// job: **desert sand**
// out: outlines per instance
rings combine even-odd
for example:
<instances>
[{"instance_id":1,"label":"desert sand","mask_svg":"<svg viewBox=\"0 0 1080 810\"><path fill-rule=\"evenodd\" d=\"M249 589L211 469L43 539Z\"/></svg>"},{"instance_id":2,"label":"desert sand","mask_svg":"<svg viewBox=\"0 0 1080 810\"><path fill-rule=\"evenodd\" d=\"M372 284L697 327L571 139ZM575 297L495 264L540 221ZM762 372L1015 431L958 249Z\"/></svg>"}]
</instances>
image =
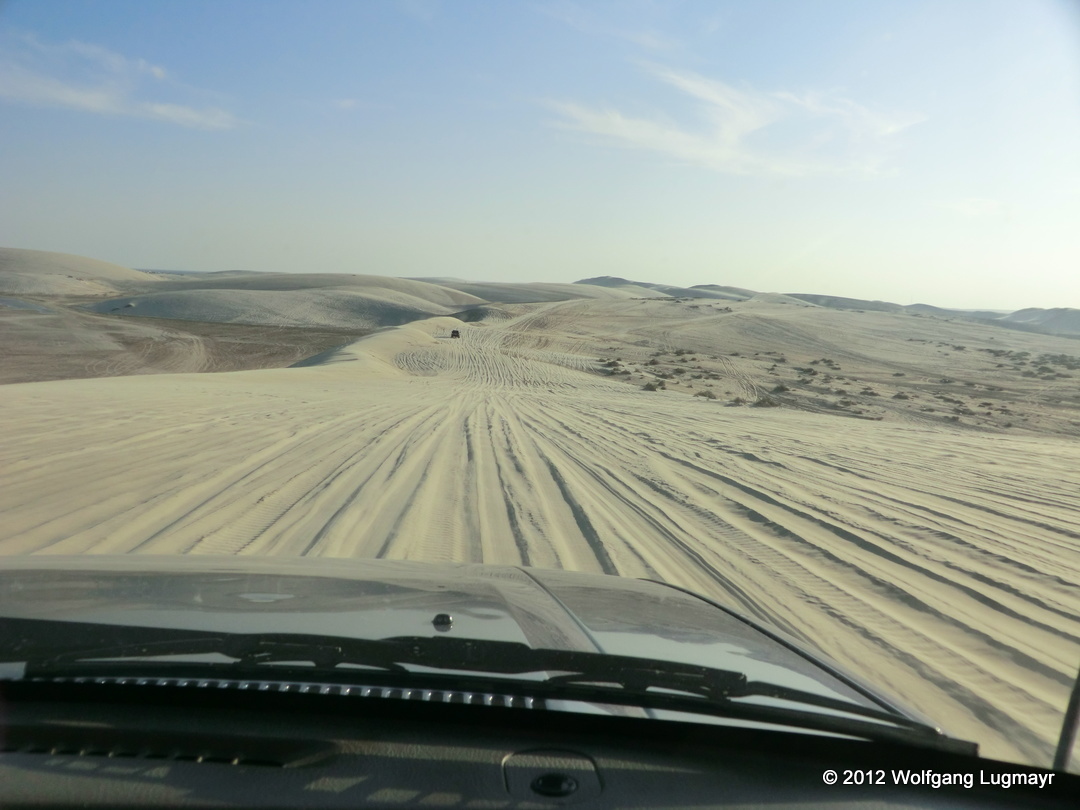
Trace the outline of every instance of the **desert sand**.
<instances>
[{"instance_id":1,"label":"desert sand","mask_svg":"<svg viewBox=\"0 0 1080 810\"><path fill-rule=\"evenodd\" d=\"M332 306L302 290L312 328L374 330L361 336L325 332L327 347L291 367L195 374L174 364L201 351L161 296L184 286L173 278L136 292L115 278L93 283L112 286L120 312L64 290L24 295L0 314L40 344L63 333L65 373L44 353L34 362L77 378L0 385L5 435L0 447L0 554L301 555L517 564L657 579L681 585L771 622L907 701L961 737L978 740L987 756L1047 764L1080 656L1080 401L1073 371L1077 341L940 317L823 307L778 295L735 300L637 296L623 289L556 301L559 285L546 285L538 302L483 300L498 285L460 284L461 301L417 287L376 290L357 307L364 283L320 285L318 291L346 290ZM175 366L72 372L72 364L111 328L156 330ZM227 306L212 289L207 310L274 334L267 312L226 284ZM147 295L156 319L126 318ZM473 298L491 305L444 315ZM252 365L286 364L253 350ZM395 312L433 309L396 325ZM198 315L198 296L188 290L183 306ZM132 354L117 342L115 357Z\"/></svg>"}]
</instances>

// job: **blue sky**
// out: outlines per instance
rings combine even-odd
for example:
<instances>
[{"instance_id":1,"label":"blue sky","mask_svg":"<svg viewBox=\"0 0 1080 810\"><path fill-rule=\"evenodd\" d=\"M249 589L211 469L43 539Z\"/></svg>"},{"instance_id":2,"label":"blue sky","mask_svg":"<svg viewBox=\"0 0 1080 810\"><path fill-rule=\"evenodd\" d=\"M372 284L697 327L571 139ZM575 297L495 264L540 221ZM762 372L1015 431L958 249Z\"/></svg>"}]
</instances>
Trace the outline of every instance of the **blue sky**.
<instances>
[{"instance_id":1,"label":"blue sky","mask_svg":"<svg viewBox=\"0 0 1080 810\"><path fill-rule=\"evenodd\" d=\"M964 307L1080 306L1080 6L1070 0L751 2L387 0L383 2L92 2L0 0L0 245L76 253L141 268L339 272L512 281L570 281L601 274L686 285L707 283Z\"/></svg>"}]
</instances>

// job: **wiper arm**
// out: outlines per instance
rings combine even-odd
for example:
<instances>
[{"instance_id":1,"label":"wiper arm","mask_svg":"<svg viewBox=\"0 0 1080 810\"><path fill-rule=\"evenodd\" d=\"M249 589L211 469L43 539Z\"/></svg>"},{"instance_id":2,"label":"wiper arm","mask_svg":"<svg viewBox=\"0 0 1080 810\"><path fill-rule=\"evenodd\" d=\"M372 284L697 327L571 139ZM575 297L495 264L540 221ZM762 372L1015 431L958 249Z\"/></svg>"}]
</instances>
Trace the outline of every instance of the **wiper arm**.
<instances>
[{"instance_id":1,"label":"wiper arm","mask_svg":"<svg viewBox=\"0 0 1080 810\"><path fill-rule=\"evenodd\" d=\"M197 634L186 638L86 647L30 658L26 661L28 678L31 673L54 672L62 668L76 668L86 664L103 665L137 662L153 664L157 662L144 660L160 657L211 654L218 654L235 660L223 665L239 668L282 662L307 663L320 670L332 669L343 663L359 663L378 669L405 671L405 667L394 660L393 651L385 649L382 642L345 642L331 637L284 634ZM348 649L359 646L364 649Z\"/></svg>"},{"instance_id":2,"label":"wiper arm","mask_svg":"<svg viewBox=\"0 0 1080 810\"><path fill-rule=\"evenodd\" d=\"M216 653L236 660L215 666L243 670L266 664L310 662L321 677L343 664L402 673L411 671L406 666L421 666L443 671L460 671L507 675L556 672L569 674L551 676L542 681L552 687L586 684L617 686L628 694L640 695L655 687L683 692L709 700L720 700L743 693L748 682L742 673L660 660L588 652L535 649L517 642L429 637L398 637L382 640L350 639L317 635L264 633L256 634L197 634L165 640L124 642L105 646L94 645L26 658L25 678L51 676L77 671L102 671L118 664L171 664L145 660L161 657Z\"/></svg>"},{"instance_id":3,"label":"wiper arm","mask_svg":"<svg viewBox=\"0 0 1080 810\"><path fill-rule=\"evenodd\" d=\"M774 698L807 706L814 706L858 717L863 717L918 732L941 737L941 730L902 715L838 698L830 698L821 694L768 683L758 680L746 680L744 676L740 686L712 699L722 701L730 707L724 716L736 716L743 711L751 712L759 719L763 713L778 715L776 721L791 724L793 711L800 716L822 717L817 713L812 713L785 706L769 706L758 704L747 704L740 707L740 712L731 712L732 702L744 698ZM702 697L709 697L700 690L673 685L664 671L661 677L636 690L632 688L631 692L640 697L646 689L685 690ZM544 681L550 685L563 684L580 685L594 679L583 675L559 675ZM647 697L653 697L664 692L648 691Z\"/></svg>"},{"instance_id":4,"label":"wiper arm","mask_svg":"<svg viewBox=\"0 0 1080 810\"><path fill-rule=\"evenodd\" d=\"M760 722L972 753L973 744L949 739L937 729L895 713L788 687L748 680L743 673L678 662L590 652L536 649L520 643L443 637L405 637L371 640L309 634L258 633L244 634L32 620L0 620L0 660L25 662L24 679L130 674L191 677L266 678L263 665L306 662L312 665L288 670L292 679L354 683L358 672L340 666L372 668L362 675L366 683L473 691L480 682L501 692L544 699L624 705ZM158 656L194 655L216 653L235 659L223 665L146 660ZM766 705L742 700L757 695L844 714L827 714L808 708ZM523 680L490 676L545 673L544 680ZM25 634L14 644L5 642L21 625ZM34 638L49 638L47 648L27 641ZM407 667L428 667L436 672L417 672ZM57 633L70 637L65 645Z\"/></svg>"},{"instance_id":5,"label":"wiper arm","mask_svg":"<svg viewBox=\"0 0 1080 810\"><path fill-rule=\"evenodd\" d=\"M0 619L0 661L18 661L26 663L26 678L92 665L110 665L154 657L218 653L236 660L222 665L239 669L280 662L310 662L323 674L343 664L403 672L407 665L508 675L544 672L567 672L566 680L613 684L630 691L642 692L652 686L678 690L717 701L745 689L746 679L742 673L674 662L588 652L535 649L523 643L442 637L400 637L372 640L310 634L268 633L242 634L40 620ZM47 646L28 639L49 638ZM560 682L558 677L549 680L553 685Z\"/></svg>"}]
</instances>

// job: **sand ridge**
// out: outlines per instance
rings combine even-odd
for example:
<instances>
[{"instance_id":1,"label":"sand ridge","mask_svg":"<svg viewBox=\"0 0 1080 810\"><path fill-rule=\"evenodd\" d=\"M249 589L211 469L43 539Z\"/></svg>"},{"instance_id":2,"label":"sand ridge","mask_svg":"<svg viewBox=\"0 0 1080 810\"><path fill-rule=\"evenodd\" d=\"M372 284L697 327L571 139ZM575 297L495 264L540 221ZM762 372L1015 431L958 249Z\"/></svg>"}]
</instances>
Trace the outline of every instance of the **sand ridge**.
<instances>
[{"instance_id":1,"label":"sand ridge","mask_svg":"<svg viewBox=\"0 0 1080 810\"><path fill-rule=\"evenodd\" d=\"M1080 484L1080 444L1036 436L985 435L941 425L860 421L788 409L735 408L673 391L648 392L605 374L597 358L576 353L563 325L579 302L544 304L496 325L439 318L382 330L303 367L209 375L170 375L3 386L0 398L13 431L0 457L0 552L8 554L274 554L504 563L649 577L689 587L773 622L903 697L959 734L981 739L987 753L1038 761L1046 757L1080 646L1080 545L1074 496Z\"/></svg>"},{"instance_id":2,"label":"sand ridge","mask_svg":"<svg viewBox=\"0 0 1080 810\"><path fill-rule=\"evenodd\" d=\"M90 258L61 253L0 247L0 294L31 295L82 295L107 296L132 285L155 285L160 279L153 274Z\"/></svg>"},{"instance_id":3,"label":"sand ridge","mask_svg":"<svg viewBox=\"0 0 1080 810\"><path fill-rule=\"evenodd\" d=\"M516 564L653 578L689 588L783 628L935 718L955 734L978 740L988 756L1047 763L1080 653L1080 520L1080 401L1075 388L1077 342L934 313L829 307L795 298L716 288L728 298L679 297L600 286L522 285L503 302L474 304L475 293L499 291L458 282L352 279L231 273L193 279L109 280L107 267L101 285L117 285L109 304L181 294L199 319L224 300L246 318L265 295L321 302L325 322L293 307L296 322L329 324L320 331L264 322L257 326L130 316L135 307L100 313L85 310L100 295L16 295L0 308L6 372L95 378L0 385L6 437L0 447L0 554L166 554L293 555ZM359 300L375 314L364 329L349 303ZM418 301L422 317L392 320Z\"/></svg>"}]
</instances>

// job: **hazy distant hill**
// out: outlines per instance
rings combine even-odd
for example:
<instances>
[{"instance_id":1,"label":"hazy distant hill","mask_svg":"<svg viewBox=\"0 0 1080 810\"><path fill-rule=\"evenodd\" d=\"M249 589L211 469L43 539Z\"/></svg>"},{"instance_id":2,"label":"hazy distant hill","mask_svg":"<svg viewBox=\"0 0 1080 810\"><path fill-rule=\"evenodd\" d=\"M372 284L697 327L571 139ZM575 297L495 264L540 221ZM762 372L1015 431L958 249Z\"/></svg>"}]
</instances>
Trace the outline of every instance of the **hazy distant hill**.
<instances>
[{"instance_id":1,"label":"hazy distant hill","mask_svg":"<svg viewBox=\"0 0 1080 810\"><path fill-rule=\"evenodd\" d=\"M618 277L607 276L593 278L576 281L572 284L581 287L596 287L623 292L629 297L641 298L660 297L670 297L668 293L653 289L653 285L643 284Z\"/></svg>"},{"instance_id":2,"label":"hazy distant hill","mask_svg":"<svg viewBox=\"0 0 1080 810\"><path fill-rule=\"evenodd\" d=\"M726 298L729 300L747 300L757 294L755 291L742 288L711 284L705 285L695 285L690 289L707 290L716 294L718 298Z\"/></svg>"},{"instance_id":3,"label":"hazy distant hill","mask_svg":"<svg viewBox=\"0 0 1080 810\"><path fill-rule=\"evenodd\" d=\"M188 275L161 285L163 289L174 290L202 289L206 290L291 291L326 289L347 289L353 292L372 293L383 297L401 295L446 307L458 307L486 303L487 299L475 296L447 286L414 280L387 276L358 274L304 273L234 273Z\"/></svg>"},{"instance_id":4,"label":"hazy distant hill","mask_svg":"<svg viewBox=\"0 0 1080 810\"><path fill-rule=\"evenodd\" d=\"M787 296L821 306L842 309L852 309L868 311L877 311L892 312L903 311L904 308L900 305L888 302L857 299L835 296L795 293L791 293Z\"/></svg>"},{"instance_id":5,"label":"hazy distant hill","mask_svg":"<svg viewBox=\"0 0 1080 810\"><path fill-rule=\"evenodd\" d=\"M613 286L591 288L562 283L461 282L450 280L440 280L436 282L445 287L468 293L490 302L507 303L537 303L589 298L617 299L634 297L639 294Z\"/></svg>"},{"instance_id":6,"label":"hazy distant hill","mask_svg":"<svg viewBox=\"0 0 1080 810\"><path fill-rule=\"evenodd\" d=\"M1073 336L1080 336L1080 309L1066 308L1054 308L1048 309L1030 308L1017 311L1001 317L1001 321L1033 327L1050 334Z\"/></svg>"},{"instance_id":7,"label":"hazy distant hill","mask_svg":"<svg viewBox=\"0 0 1080 810\"><path fill-rule=\"evenodd\" d=\"M949 309L923 304L904 305L903 310L909 313L934 315L944 317L965 317L983 320L1000 320L1008 313L1003 311L981 310L963 310Z\"/></svg>"},{"instance_id":8,"label":"hazy distant hill","mask_svg":"<svg viewBox=\"0 0 1080 810\"><path fill-rule=\"evenodd\" d=\"M310 328L340 328L369 329L402 324L438 315L449 315L456 309L405 293L383 289L320 288L303 290L225 289L199 289L175 290L97 302L88 307L94 311L108 314L223 323Z\"/></svg>"},{"instance_id":9,"label":"hazy distant hill","mask_svg":"<svg viewBox=\"0 0 1080 810\"><path fill-rule=\"evenodd\" d=\"M925 304L903 305L885 301L806 293L764 293L742 288L709 284L686 288L609 276L602 276L578 281L574 284L596 286L627 291L642 290L654 295L667 295L673 297L709 297L736 301L755 300L798 302L834 309L907 313L990 322L1003 327L1063 336L1080 337L1080 310L1068 308L1041 309L1037 308L1025 309L1010 313L985 310L963 310L943 308Z\"/></svg>"},{"instance_id":10,"label":"hazy distant hill","mask_svg":"<svg viewBox=\"0 0 1080 810\"><path fill-rule=\"evenodd\" d=\"M112 293L135 284L156 285L161 279L153 274L94 259L69 254L13 248L0 248L0 292L30 295L91 295Z\"/></svg>"},{"instance_id":11,"label":"hazy distant hill","mask_svg":"<svg viewBox=\"0 0 1080 810\"><path fill-rule=\"evenodd\" d=\"M849 310L906 313L943 318L973 320L1012 329L1080 338L1080 310L1068 308L1029 308L1010 313L989 311L947 309L925 304L908 305L812 293L771 293L714 284L684 287L606 275L569 283L476 282L444 277L411 278L350 274L229 271L202 273L178 270L137 270L81 256L23 249L0 248L0 294L35 296L96 296L105 299L89 307L100 313L231 323L310 327L374 328L470 310L469 320L506 315L486 305L550 302L586 298L621 300L648 298L701 298L736 302L752 300ZM8 308L26 304L13 299Z\"/></svg>"},{"instance_id":12,"label":"hazy distant hill","mask_svg":"<svg viewBox=\"0 0 1080 810\"><path fill-rule=\"evenodd\" d=\"M637 293L639 297L654 297L658 295L676 298L696 298L725 299L730 300L730 296L713 290L705 286L699 286L688 288L656 283L632 281L618 277L608 276L603 276L577 281L573 284L604 287Z\"/></svg>"}]
</instances>

